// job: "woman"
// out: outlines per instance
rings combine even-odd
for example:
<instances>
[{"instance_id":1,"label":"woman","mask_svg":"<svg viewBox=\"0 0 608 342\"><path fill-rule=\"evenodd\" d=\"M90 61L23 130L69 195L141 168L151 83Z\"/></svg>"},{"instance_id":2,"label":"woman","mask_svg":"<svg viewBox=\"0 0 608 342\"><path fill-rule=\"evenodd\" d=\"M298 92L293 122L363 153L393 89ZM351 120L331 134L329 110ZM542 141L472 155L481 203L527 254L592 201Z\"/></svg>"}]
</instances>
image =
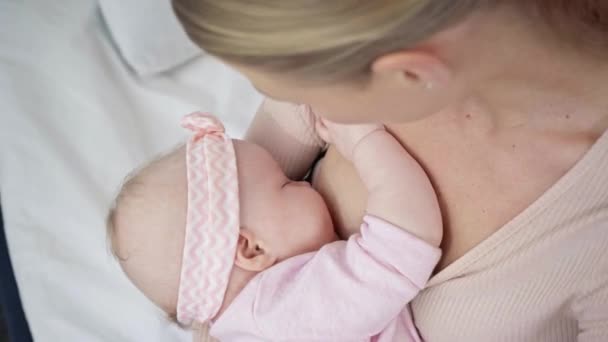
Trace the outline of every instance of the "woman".
<instances>
[{"instance_id":1,"label":"woman","mask_svg":"<svg viewBox=\"0 0 608 342\"><path fill-rule=\"evenodd\" d=\"M427 288L412 304L413 316L422 337L427 341L608 341L608 171L608 111L608 3L600 1L516 0L507 1L463 0L308 1L256 2L241 0L174 0L175 11L194 42L244 73L261 92L281 101L308 104L316 113L331 120L346 123L382 121L427 170L440 197L445 222L442 260ZM330 203L342 236L348 236L358 226L366 196L352 168L331 147L315 170L314 183ZM269 122L267 110L262 110L252 130L258 131ZM301 158L299 164L311 165L311 158Z\"/></svg>"}]
</instances>

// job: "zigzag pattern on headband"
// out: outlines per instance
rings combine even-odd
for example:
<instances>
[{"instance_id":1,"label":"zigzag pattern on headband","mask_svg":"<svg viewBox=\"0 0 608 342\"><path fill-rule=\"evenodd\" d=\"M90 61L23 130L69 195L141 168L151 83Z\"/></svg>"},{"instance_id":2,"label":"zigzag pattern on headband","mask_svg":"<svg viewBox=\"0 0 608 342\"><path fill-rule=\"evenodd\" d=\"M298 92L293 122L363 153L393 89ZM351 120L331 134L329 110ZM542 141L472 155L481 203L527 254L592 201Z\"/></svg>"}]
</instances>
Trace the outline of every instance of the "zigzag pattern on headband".
<instances>
[{"instance_id":1,"label":"zigzag pattern on headband","mask_svg":"<svg viewBox=\"0 0 608 342\"><path fill-rule=\"evenodd\" d=\"M238 183L235 152L232 142L225 134L223 125L213 116L201 113L193 113L183 118L182 125L195 133L187 145L188 209L180 282L178 293L177 318L180 323L190 325L194 322L205 322L215 316L222 304L235 256L239 227L239 212Z\"/></svg>"}]
</instances>

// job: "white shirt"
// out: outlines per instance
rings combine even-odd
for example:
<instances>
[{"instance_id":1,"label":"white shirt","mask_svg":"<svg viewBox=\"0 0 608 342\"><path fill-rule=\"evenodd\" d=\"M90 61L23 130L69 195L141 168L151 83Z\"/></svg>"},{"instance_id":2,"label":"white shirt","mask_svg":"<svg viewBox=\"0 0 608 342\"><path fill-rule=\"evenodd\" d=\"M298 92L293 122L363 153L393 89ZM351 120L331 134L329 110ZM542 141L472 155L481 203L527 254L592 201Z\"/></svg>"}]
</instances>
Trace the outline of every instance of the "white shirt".
<instances>
[{"instance_id":1,"label":"white shirt","mask_svg":"<svg viewBox=\"0 0 608 342\"><path fill-rule=\"evenodd\" d=\"M36 1L1 1L0 4L0 174L0 190L6 232L16 277L27 318L35 341L187 341L191 337L173 325L129 283L107 250L104 219L112 199L126 174L137 165L175 146L186 134L179 126L179 118L190 111L199 110L212 112L221 118L232 136L242 135L261 99L246 80L212 58L201 53L188 42L169 9L168 0L105 0L100 3L92 0ZM162 48L169 41L174 45Z\"/></svg>"}]
</instances>

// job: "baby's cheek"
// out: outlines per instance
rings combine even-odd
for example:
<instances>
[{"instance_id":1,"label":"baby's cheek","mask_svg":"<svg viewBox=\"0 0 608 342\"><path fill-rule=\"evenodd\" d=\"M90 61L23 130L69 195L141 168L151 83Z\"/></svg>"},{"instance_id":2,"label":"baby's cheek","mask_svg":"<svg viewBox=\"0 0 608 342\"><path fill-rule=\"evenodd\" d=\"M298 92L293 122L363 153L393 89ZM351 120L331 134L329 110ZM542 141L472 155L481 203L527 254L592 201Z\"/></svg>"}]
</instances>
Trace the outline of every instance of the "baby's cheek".
<instances>
[{"instance_id":1,"label":"baby's cheek","mask_svg":"<svg viewBox=\"0 0 608 342\"><path fill-rule=\"evenodd\" d=\"M308 222L308 228L305 234L307 234L311 245L314 245L317 249L328 243L335 241L339 239L334 229L333 221L330 215L327 205L318 192L314 191L314 193L311 197L311 203L315 203L311 205L311 209L307 216Z\"/></svg>"}]
</instances>

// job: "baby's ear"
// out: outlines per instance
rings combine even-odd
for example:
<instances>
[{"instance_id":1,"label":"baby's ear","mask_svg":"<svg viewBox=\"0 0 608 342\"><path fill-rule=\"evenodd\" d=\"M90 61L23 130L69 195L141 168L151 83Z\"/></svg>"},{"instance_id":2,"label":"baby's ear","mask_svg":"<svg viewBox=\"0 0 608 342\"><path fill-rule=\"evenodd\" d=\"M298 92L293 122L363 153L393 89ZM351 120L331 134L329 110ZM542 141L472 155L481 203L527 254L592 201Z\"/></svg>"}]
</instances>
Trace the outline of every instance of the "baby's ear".
<instances>
[{"instance_id":1,"label":"baby's ear","mask_svg":"<svg viewBox=\"0 0 608 342\"><path fill-rule=\"evenodd\" d=\"M240 232L237 247L235 265L244 270L254 272L260 272L270 267L276 263L277 258L264 248L259 241L257 241L254 234L246 229L241 229Z\"/></svg>"}]
</instances>

